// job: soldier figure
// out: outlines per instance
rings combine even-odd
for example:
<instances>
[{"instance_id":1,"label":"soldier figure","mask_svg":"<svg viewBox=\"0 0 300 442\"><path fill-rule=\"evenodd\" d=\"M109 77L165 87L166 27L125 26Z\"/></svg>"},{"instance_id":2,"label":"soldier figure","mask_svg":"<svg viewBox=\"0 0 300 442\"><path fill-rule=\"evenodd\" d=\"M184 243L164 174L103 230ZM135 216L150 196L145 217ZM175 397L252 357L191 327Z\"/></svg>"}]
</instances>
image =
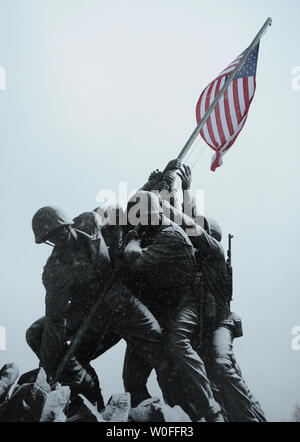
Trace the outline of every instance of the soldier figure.
<instances>
[{"instance_id":1,"label":"soldier figure","mask_svg":"<svg viewBox=\"0 0 300 442\"><path fill-rule=\"evenodd\" d=\"M185 388L180 389L180 395L175 393L178 388L178 383L172 393L176 395L175 403L180 404L193 420L199 420L204 417L208 420L221 422L220 407L214 399L206 373L203 362L191 345L191 338L198 327L199 319L199 294L194 292L194 282L196 269L193 248L192 244L181 227L169 220L163 216L159 198L152 193L139 191L135 196L142 198L145 194L148 199L148 208L141 216L141 223L140 232L144 233L147 238L152 237L149 246L144 246L140 238L133 238L126 247L124 254L124 262L128 264L127 273L138 281L142 279L144 283L148 288L147 294L152 291L151 300L143 299L151 309L161 310L160 319L165 317L162 321L164 325L165 343L169 355L172 359L173 369L185 384ZM131 351L126 357L124 372L125 389L134 395L141 385L132 377L136 363L135 354ZM145 368L141 364L143 380L145 382ZM150 224L153 219L158 221L156 225ZM142 289L140 296L146 296ZM157 297L156 304L153 298ZM150 374L148 369L146 377Z\"/></svg>"},{"instance_id":2,"label":"soldier figure","mask_svg":"<svg viewBox=\"0 0 300 442\"><path fill-rule=\"evenodd\" d=\"M226 263L223 249L220 243L223 234L217 222L209 218L199 217L203 226L197 226L187 215L178 213L177 208L171 208L166 201L162 201L162 206L172 219L180 219L184 229L193 227L197 234L189 237L196 249L197 266L204 284L204 296L198 292L198 302L202 295L203 301L201 312L194 309L194 332L199 334L194 339L194 345L205 359L209 374L217 389L213 390L220 394L215 396L222 406L224 414L229 421L264 421L265 417L261 408L250 392L242 377L241 371L236 362L232 347L233 338L238 336L238 328L240 321L236 315L230 311L230 304L232 293L231 267ZM132 351L128 348L124 368L124 380L130 387L135 396L143 395L147 396L146 382L151 370L142 362L130 355ZM186 166L182 166L178 174L182 180L182 190L189 190L191 182L191 170ZM151 176L157 179L155 183L157 188L165 188L158 180L163 180L163 174L157 172ZM164 325L165 317L170 312L161 305L161 313L158 317L160 323ZM184 199L190 210L193 203L192 199ZM168 164L177 168L178 163L174 160ZM194 216L196 219L196 208L192 207ZM171 330L175 330L179 327L174 324ZM133 374L138 372L139 376L134 378ZM188 311L192 315L193 310L191 307ZM198 331L195 326L196 322L199 326ZM184 386L178 386L180 392ZM148 305L151 310L152 305Z\"/></svg>"},{"instance_id":3,"label":"soldier figure","mask_svg":"<svg viewBox=\"0 0 300 442\"><path fill-rule=\"evenodd\" d=\"M213 298L214 314L211 318L212 322L212 333L208 348L208 364L211 377L220 393L221 403L227 416L228 420L236 422L262 422L267 420L259 404L251 393L244 380L233 351L233 338L242 337L241 319L235 314L230 311L230 302L232 298L232 283L231 278L232 272L226 263L223 249L220 243L222 236L222 232L220 226L214 221L207 219L207 231L211 237L210 241L207 241L208 235L203 235L198 239L201 244L196 251L199 253L198 261L204 278L206 291L206 296ZM209 250L204 244L209 244Z\"/></svg>"},{"instance_id":4,"label":"soldier figure","mask_svg":"<svg viewBox=\"0 0 300 442\"><path fill-rule=\"evenodd\" d=\"M77 231L72 227L73 223L61 210L55 207L43 207L33 216L32 225L36 244L46 242L52 244L54 248L44 268L42 279L46 290L46 309L45 316L34 323L27 331L26 336L27 342L37 355L48 376L50 383L54 376L58 365L61 361L67 349L67 341L71 340L76 332L81 322L101 292L104 283L110 270L109 265L109 257L105 249L101 236L93 238L81 231ZM98 402L98 407L103 409L103 402L96 373L85 361L80 360L75 355L70 360L62 375L60 382L70 385L73 394L82 393L93 403ZM93 231L97 230L97 218L96 214L90 218Z\"/></svg>"},{"instance_id":5,"label":"soldier figure","mask_svg":"<svg viewBox=\"0 0 300 442\"><path fill-rule=\"evenodd\" d=\"M230 310L230 304L232 297L232 278L231 259L226 262L223 248L221 244L222 232L218 223L210 218L202 218L203 228L197 224L198 236L191 236L191 240L196 249L196 261L204 281L205 293L204 323L206 327L202 334L206 348L207 366L211 379L215 383L221 397L216 396L221 404L228 419L232 421L246 421L259 422L267 420L258 402L251 393L245 382L233 352L233 339L242 336L240 318ZM191 180L191 170L185 167L180 170L184 190L190 188ZM194 218L198 220L195 205L193 209ZM191 221L184 220L191 227Z\"/></svg>"}]
</instances>

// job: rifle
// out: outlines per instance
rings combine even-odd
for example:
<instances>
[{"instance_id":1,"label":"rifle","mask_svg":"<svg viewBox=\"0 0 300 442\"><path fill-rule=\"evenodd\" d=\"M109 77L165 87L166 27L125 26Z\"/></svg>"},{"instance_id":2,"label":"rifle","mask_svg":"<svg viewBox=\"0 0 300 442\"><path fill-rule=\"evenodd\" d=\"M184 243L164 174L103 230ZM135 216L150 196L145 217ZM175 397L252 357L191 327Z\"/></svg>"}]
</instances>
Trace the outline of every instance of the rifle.
<instances>
[{"instance_id":1,"label":"rifle","mask_svg":"<svg viewBox=\"0 0 300 442\"><path fill-rule=\"evenodd\" d=\"M228 242L227 259L227 263L230 267L231 265L231 260L232 256L231 249L231 241L233 237L234 239L234 236L230 234L228 236Z\"/></svg>"},{"instance_id":2,"label":"rifle","mask_svg":"<svg viewBox=\"0 0 300 442\"><path fill-rule=\"evenodd\" d=\"M232 262L232 258L231 241L234 236L230 234L228 236L228 241L227 260L226 262L227 266L229 279L228 283L230 292L230 301L232 301L233 295L233 288L232 269L232 265L231 267Z\"/></svg>"}]
</instances>

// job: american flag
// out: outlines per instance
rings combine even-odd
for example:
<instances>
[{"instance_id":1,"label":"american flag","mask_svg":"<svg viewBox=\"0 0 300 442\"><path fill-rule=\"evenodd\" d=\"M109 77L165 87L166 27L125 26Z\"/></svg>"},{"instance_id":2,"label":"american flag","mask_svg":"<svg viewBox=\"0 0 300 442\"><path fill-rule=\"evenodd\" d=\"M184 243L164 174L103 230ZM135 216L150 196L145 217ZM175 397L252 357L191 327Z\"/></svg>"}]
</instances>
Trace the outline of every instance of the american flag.
<instances>
[{"instance_id":1,"label":"american flag","mask_svg":"<svg viewBox=\"0 0 300 442\"><path fill-rule=\"evenodd\" d=\"M235 141L246 121L249 108L255 93L256 85L256 72L259 47L259 43L249 54L243 67L235 77L208 119L200 133L202 137L206 142L215 152L212 158L211 169L213 172L218 167L222 165L222 157L229 149ZM198 124L226 81L228 77L238 64L244 53L242 53L224 70L220 73L218 77L205 88L198 101L196 109L196 116Z\"/></svg>"}]
</instances>

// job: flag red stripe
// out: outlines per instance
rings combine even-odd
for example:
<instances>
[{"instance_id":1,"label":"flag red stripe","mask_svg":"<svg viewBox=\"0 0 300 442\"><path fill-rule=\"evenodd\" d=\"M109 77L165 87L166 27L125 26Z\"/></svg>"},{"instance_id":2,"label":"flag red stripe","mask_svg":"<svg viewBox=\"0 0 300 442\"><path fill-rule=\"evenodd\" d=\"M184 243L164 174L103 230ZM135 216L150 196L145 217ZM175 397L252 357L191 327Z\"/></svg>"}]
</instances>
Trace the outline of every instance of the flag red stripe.
<instances>
[{"instance_id":1,"label":"flag red stripe","mask_svg":"<svg viewBox=\"0 0 300 442\"><path fill-rule=\"evenodd\" d=\"M197 124L199 124L201 118L200 114L200 110L202 99L202 97L204 93L204 91L203 91L198 101L196 108L196 116Z\"/></svg>"},{"instance_id":2,"label":"flag red stripe","mask_svg":"<svg viewBox=\"0 0 300 442\"><path fill-rule=\"evenodd\" d=\"M204 105L204 110L202 113L203 115L201 115L201 107L204 99L204 96L207 90L207 94L206 94L207 96L211 85L208 85L204 90L201 95L198 101L196 108L196 116L197 124L199 124L202 118L207 109L205 107L205 102ZM215 146L213 145L212 144L209 139L207 139L205 135L204 130L205 126L207 129L207 125L205 124L203 128L200 132L201 137L203 138L206 143L208 143L211 148L215 150Z\"/></svg>"},{"instance_id":3,"label":"flag red stripe","mask_svg":"<svg viewBox=\"0 0 300 442\"><path fill-rule=\"evenodd\" d=\"M221 151L221 147L217 152L216 158L214 161L211 166L211 170L214 171L219 167L221 166L221 162L220 161L221 157L225 154L226 151L230 148L237 138L244 125L243 125L241 129L237 133L230 143L228 145L224 151L222 153L223 155L221 155L220 149Z\"/></svg>"},{"instance_id":4,"label":"flag red stripe","mask_svg":"<svg viewBox=\"0 0 300 442\"><path fill-rule=\"evenodd\" d=\"M211 117L209 117L206 123L209 135L215 147L218 147L218 144L216 140L214 135L211 121ZM211 97L212 90L214 86L214 82L212 83L211 84L209 90L206 97L205 108L205 112L209 108Z\"/></svg>"},{"instance_id":5,"label":"flag red stripe","mask_svg":"<svg viewBox=\"0 0 300 442\"><path fill-rule=\"evenodd\" d=\"M222 153L225 154L230 148L236 140L236 138L237 138L239 134L242 130L246 122L247 118L248 117L244 117L245 119L240 129L236 134L229 144L228 144Z\"/></svg>"},{"instance_id":6,"label":"flag red stripe","mask_svg":"<svg viewBox=\"0 0 300 442\"><path fill-rule=\"evenodd\" d=\"M229 105L229 98L228 89L227 89L224 95L224 103L225 115L230 135L231 136L233 135L234 131L231 117Z\"/></svg>"},{"instance_id":7,"label":"flag red stripe","mask_svg":"<svg viewBox=\"0 0 300 442\"><path fill-rule=\"evenodd\" d=\"M244 97L246 109L246 113L247 111L247 110L249 103L249 95L248 78L246 77L244 78L243 79L243 85Z\"/></svg>"},{"instance_id":8,"label":"flag red stripe","mask_svg":"<svg viewBox=\"0 0 300 442\"><path fill-rule=\"evenodd\" d=\"M237 80L233 80L232 84L233 88L233 92L234 104L236 114L238 123L240 122L242 118L239 101L238 89L238 85Z\"/></svg>"},{"instance_id":9,"label":"flag red stripe","mask_svg":"<svg viewBox=\"0 0 300 442\"><path fill-rule=\"evenodd\" d=\"M225 144L226 142L226 140L223 129L222 124L220 113L220 108L219 103L218 103L215 109L215 114L216 122L220 139L221 141L221 145ZM219 80L216 89L215 97L219 92L221 83L221 82L220 78Z\"/></svg>"}]
</instances>

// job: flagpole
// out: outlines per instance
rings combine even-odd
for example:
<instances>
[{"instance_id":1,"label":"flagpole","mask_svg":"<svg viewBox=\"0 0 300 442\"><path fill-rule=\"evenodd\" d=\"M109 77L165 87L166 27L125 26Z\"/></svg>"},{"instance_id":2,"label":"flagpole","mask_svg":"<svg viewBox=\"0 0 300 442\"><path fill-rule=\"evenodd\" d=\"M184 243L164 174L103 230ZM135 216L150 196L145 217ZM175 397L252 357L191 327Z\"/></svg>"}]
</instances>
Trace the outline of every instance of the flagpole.
<instances>
[{"instance_id":1,"label":"flagpole","mask_svg":"<svg viewBox=\"0 0 300 442\"><path fill-rule=\"evenodd\" d=\"M211 114L228 88L230 84L235 77L242 68L246 61L250 53L256 46L259 42L269 26L271 26L273 18L269 17L264 24L250 45L241 59L239 63L229 76L227 80L212 103L211 104L201 120L180 152L177 158L182 161L185 156L189 150Z\"/></svg>"}]
</instances>

